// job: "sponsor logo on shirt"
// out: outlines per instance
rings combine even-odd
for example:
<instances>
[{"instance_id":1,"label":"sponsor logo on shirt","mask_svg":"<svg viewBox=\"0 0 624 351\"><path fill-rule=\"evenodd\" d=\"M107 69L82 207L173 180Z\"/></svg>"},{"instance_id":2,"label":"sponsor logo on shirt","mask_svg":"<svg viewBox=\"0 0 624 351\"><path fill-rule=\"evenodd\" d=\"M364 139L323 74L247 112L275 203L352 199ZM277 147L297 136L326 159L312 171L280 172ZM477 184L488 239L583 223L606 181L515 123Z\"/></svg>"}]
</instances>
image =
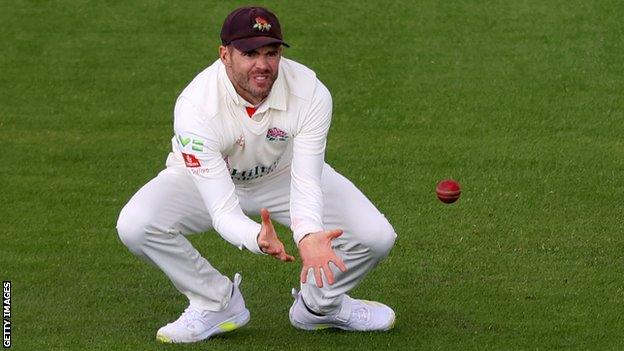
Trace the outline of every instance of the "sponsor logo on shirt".
<instances>
[{"instance_id":1,"label":"sponsor logo on shirt","mask_svg":"<svg viewBox=\"0 0 624 351\"><path fill-rule=\"evenodd\" d=\"M204 141L204 140L196 138L184 137L178 135L177 139L182 148L185 148L190 144L192 150L197 151L203 151Z\"/></svg>"},{"instance_id":2,"label":"sponsor logo on shirt","mask_svg":"<svg viewBox=\"0 0 624 351\"><path fill-rule=\"evenodd\" d=\"M184 160L186 166L191 168L200 167L201 165L199 161L194 155L190 154L182 153Z\"/></svg>"},{"instance_id":3,"label":"sponsor logo on shirt","mask_svg":"<svg viewBox=\"0 0 624 351\"><path fill-rule=\"evenodd\" d=\"M190 170L195 175L201 176L202 175L210 173L208 168L194 168Z\"/></svg>"},{"instance_id":4,"label":"sponsor logo on shirt","mask_svg":"<svg viewBox=\"0 0 624 351\"><path fill-rule=\"evenodd\" d=\"M284 131L278 128L272 128L267 131L266 138L266 140L271 141L287 141L289 137L289 135Z\"/></svg>"},{"instance_id":5,"label":"sponsor logo on shirt","mask_svg":"<svg viewBox=\"0 0 624 351\"><path fill-rule=\"evenodd\" d=\"M242 171L234 168L230 168L230 174L232 179L238 181L246 181L256 179L271 173L276 169L280 159L279 158L268 167L262 166L257 166L251 169L245 170Z\"/></svg>"}]
</instances>

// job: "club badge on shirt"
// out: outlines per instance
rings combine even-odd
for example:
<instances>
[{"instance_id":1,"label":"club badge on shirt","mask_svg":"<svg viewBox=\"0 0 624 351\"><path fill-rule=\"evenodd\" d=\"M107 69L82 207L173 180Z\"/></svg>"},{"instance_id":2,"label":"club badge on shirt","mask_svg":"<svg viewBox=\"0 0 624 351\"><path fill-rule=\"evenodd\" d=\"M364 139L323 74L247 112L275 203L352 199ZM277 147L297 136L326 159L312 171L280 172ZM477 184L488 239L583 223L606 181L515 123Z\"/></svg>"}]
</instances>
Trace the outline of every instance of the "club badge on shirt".
<instances>
[{"instance_id":1,"label":"club badge on shirt","mask_svg":"<svg viewBox=\"0 0 624 351\"><path fill-rule=\"evenodd\" d=\"M267 132L266 136L266 140L271 141L286 141L290 138L289 137L288 133L278 128L270 128Z\"/></svg>"},{"instance_id":2,"label":"club badge on shirt","mask_svg":"<svg viewBox=\"0 0 624 351\"><path fill-rule=\"evenodd\" d=\"M244 148L245 144L245 138L243 134L241 134L237 140L236 139L235 144L241 147L242 148Z\"/></svg>"}]
</instances>

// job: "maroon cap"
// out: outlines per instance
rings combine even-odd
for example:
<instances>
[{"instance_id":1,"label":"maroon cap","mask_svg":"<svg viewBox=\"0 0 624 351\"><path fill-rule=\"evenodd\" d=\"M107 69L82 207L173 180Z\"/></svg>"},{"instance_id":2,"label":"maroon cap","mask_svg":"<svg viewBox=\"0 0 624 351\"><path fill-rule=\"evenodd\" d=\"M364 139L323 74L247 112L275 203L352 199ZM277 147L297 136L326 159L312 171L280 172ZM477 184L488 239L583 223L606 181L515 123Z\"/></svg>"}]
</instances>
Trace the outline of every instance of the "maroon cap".
<instances>
[{"instance_id":1,"label":"maroon cap","mask_svg":"<svg viewBox=\"0 0 624 351\"><path fill-rule=\"evenodd\" d=\"M281 27L277 17L271 12L265 8L261 7L242 7L229 14L225 20L221 32L221 41L224 46L231 44L242 52L252 51L263 46L275 44L280 44L289 47L282 39Z\"/></svg>"}]
</instances>

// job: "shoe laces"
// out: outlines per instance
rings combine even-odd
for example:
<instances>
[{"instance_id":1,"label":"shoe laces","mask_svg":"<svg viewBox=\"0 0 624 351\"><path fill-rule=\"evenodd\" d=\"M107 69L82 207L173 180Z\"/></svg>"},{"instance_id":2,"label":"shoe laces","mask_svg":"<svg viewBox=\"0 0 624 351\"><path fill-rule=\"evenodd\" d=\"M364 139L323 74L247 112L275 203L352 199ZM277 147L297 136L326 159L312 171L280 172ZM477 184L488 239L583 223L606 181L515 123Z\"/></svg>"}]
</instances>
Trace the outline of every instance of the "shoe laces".
<instances>
[{"instance_id":1,"label":"shoe laces","mask_svg":"<svg viewBox=\"0 0 624 351\"><path fill-rule=\"evenodd\" d=\"M178 320L181 323L186 327L190 329L195 329L195 322L202 322L205 318L204 313L201 312L189 306L185 310Z\"/></svg>"}]
</instances>

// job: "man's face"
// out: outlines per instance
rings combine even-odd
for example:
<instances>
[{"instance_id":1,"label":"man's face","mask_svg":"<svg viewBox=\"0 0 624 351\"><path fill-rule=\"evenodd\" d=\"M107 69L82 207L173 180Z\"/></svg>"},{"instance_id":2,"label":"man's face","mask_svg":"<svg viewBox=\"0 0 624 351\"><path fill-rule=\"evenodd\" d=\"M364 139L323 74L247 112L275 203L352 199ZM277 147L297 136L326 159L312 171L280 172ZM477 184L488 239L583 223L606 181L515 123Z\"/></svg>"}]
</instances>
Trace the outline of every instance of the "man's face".
<instances>
[{"instance_id":1,"label":"man's face","mask_svg":"<svg viewBox=\"0 0 624 351\"><path fill-rule=\"evenodd\" d=\"M220 57L226 68L226 71L238 94L246 100L255 105L259 104L268 96L273 85L278 75L278 70L282 49L280 45L265 46L249 52L242 52L230 45L228 47L220 46Z\"/></svg>"}]
</instances>

